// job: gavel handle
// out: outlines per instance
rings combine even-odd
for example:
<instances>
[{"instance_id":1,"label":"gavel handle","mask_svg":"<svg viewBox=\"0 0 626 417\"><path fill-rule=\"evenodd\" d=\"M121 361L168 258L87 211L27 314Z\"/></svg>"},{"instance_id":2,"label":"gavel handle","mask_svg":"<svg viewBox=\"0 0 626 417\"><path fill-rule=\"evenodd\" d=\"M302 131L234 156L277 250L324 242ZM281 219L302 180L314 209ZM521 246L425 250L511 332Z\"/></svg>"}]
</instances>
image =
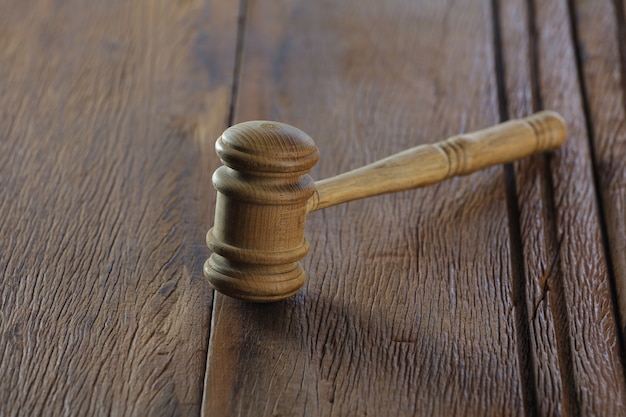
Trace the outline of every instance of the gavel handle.
<instances>
[{"instance_id":1,"label":"gavel handle","mask_svg":"<svg viewBox=\"0 0 626 417\"><path fill-rule=\"evenodd\" d=\"M551 111L542 111L527 118L509 121L472 133L458 135L437 143L415 147L354 170L316 182L316 191L307 204L307 211L310 212L357 199L412 189L432 184L457 175L466 175L487 167L510 162L538 153L554 150L562 144L566 136L566 127L561 115Z\"/></svg>"}]
</instances>

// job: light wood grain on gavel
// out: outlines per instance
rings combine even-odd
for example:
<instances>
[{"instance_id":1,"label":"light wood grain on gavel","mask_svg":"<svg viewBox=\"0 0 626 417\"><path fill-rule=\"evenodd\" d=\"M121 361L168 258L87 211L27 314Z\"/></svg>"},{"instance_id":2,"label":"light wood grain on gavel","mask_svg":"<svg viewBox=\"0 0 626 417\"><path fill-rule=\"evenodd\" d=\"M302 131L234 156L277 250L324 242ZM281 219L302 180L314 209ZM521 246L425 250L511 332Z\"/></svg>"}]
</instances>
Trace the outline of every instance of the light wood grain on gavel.
<instances>
[{"instance_id":1,"label":"light wood grain on gavel","mask_svg":"<svg viewBox=\"0 0 626 417\"><path fill-rule=\"evenodd\" d=\"M204 274L215 288L226 295L254 302L272 302L294 295L305 282L305 274L299 262L306 255L309 245L304 235L306 215L310 212L353 200L421 187L458 175L465 175L493 165L507 163L536 153L554 150L562 144L566 135L565 122L556 112L544 111L523 119L509 121L477 132L459 135L435 144L418 146L349 172L316 182L307 174L319 159L319 152L311 138L305 133L291 126L276 122L254 121L238 124L226 130L216 142L216 151L224 165L214 172L213 183L217 191L217 198L214 227L207 233L207 244L213 253L204 265Z\"/></svg>"}]
</instances>

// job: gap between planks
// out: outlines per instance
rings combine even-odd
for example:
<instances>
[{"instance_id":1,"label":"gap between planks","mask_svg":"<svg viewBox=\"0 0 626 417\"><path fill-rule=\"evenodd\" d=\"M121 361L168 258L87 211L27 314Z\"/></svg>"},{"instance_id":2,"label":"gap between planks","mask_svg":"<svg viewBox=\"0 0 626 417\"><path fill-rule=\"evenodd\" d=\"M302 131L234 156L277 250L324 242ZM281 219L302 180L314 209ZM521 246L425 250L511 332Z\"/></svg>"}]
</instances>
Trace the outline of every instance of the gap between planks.
<instances>
[{"instance_id":1,"label":"gap between planks","mask_svg":"<svg viewBox=\"0 0 626 417\"><path fill-rule=\"evenodd\" d=\"M228 127L232 126L235 119L236 103L237 97L241 74L241 68L245 35L245 29L247 17L248 4L248 0L239 0L239 11L238 26L236 44L235 61L234 66L233 81L228 118Z\"/></svg>"},{"instance_id":2,"label":"gap between planks","mask_svg":"<svg viewBox=\"0 0 626 417\"><path fill-rule=\"evenodd\" d=\"M248 4L248 0L239 0L239 14L237 24L236 50L235 51L233 72L232 85L227 122L227 127L232 126L235 119L236 103L241 73L243 50L245 35L245 29L247 18ZM211 307L211 317L210 322L205 365L204 380L202 391L202 399L200 411L200 415L204 416L205 412L208 408L207 404L206 387L208 383L208 373L211 358L210 353L212 349L215 321L218 314L216 298L223 296L213 289L213 303Z\"/></svg>"},{"instance_id":3,"label":"gap between planks","mask_svg":"<svg viewBox=\"0 0 626 417\"><path fill-rule=\"evenodd\" d=\"M526 272L524 267L519 206L518 207L515 176L513 165L509 163L503 166L503 173L505 181L506 207L509 226L510 256L512 284L512 297L515 308L515 317L514 324L516 328L517 341L518 367L522 381L521 388L523 405L526 415L537 415L538 412L535 383L536 378L532 364L532 348L530 344L529 314L525 298L526 288ZM508 101L505 82L505 65L503 55L503 48L500 17L500 9L499 0L492 0L491 3L494 58L495 66L496 84L500 121L503 122L509 120Z\"/></svg>"},{"instance_id":4,"label":"gap between planks","mask_svg":"<svg viewBox=\"0 0 626 417\"><path fill-rule=\"evenodd\" d=\"M547 203L549 218L549 246L554 260L545 272L546 276L552 275L556 278L551 282L549 295L547 287L543 289L544 295L549 296L553 314L559 371L563 391L562 400L564 415L579 415L580 405L576 391L575 376L571 346L572 342L569 333L570 326L564 290L564 273L556 273L560 264L559 260L561 243L558 238L557 223L558 212L555 203L555 197L550 158L543 155L540 162L541 170L541 187L542 199ZM533 111L538 111L544 108L540 80L539 29L537 25L537 13L536 0L527 0L527 10L529 37L529 51L530 77Z\"/></svg>"}]
</instances>

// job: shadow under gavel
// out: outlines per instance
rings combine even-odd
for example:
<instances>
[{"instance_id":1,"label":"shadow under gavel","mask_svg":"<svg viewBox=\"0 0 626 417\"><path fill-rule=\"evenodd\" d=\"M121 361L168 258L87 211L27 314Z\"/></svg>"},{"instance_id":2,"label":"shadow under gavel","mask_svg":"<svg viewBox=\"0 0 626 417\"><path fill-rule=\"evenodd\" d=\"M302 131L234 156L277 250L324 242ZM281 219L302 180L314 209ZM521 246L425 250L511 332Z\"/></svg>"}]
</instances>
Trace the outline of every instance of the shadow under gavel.
<instances>
[{"instance_id":1,"label":"shadow under gavel","mask_svg":"<svg viewBox=\"0 0 626 417\"><path fill-rule=\"evenodd\" d=\"M294 295L305 282L305 273L299 262L308 252L309 245L304 235L307 213L348 201L426 186L454 176L465 175L490 166L510 162L537 153L554 150L562 144L566 135L566 125L559 114L545 110L524 119L509 121L472 133L458 135L438 143L418 146L341 175L316 182L307 174L319 159L319 152L311 138L300 130L282 123L263 121L244 122L228 128L216 142L216 151L224 165L214 172L213 181L217 194L214 227L207 233L207 244L213 253L204 265L204 273L209 282L219 291L229 296L253 302L272 302Z\"/></svg>"}]
</instances>

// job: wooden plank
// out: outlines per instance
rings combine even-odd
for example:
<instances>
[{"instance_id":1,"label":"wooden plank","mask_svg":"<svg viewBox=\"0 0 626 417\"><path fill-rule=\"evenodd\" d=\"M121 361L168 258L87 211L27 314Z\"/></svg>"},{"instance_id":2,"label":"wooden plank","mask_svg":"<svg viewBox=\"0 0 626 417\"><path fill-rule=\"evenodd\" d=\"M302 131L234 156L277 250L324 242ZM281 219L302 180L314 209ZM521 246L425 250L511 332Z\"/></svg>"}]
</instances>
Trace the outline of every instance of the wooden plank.
<instances>
[{"instance_id":1,"label":"wooden plank","mask_svg":"<svg viewBox=\"0 0 626 417\"><path fill-rule=\"evenodd\" d=\"M431 188L355 202L323 210L308 217L307 232L312 248L304 264L310 280L292 300L268 305L253 305L216 295L203 408L205 415L515 415L527 413L526 382L520 375L529 360L518 349L516 309L512 294L508 220L502 167L495 167L479 174L452 180ZM272 119L292 124L313 135L323 156L312 174L318 179L331 176L406 148L497 123L498 110L490 2L374 1L250 1L245 32L242 73L235 120Z\"/></svg>"},{"instance_id":2,"label":"wooden plank","mask_svg":"<svg viewBox=\"0 0 626 417\"><path fill-rule=\"evenodd\" d=\"M514 164L514 179L508 184L516 194L510 204L513 208L513 218L519 218L519 240L523 255L516 266L523 289L526 315L522 318L528 322L528 338L533 386L531 394L536 405L537 414L545 416L569 414L569 401L563 404L564 390L561 375L559 352L556 341L555 319L552 307L552 297L545 297L547 278L553 276L555 252L558 246L551 233L554 222L550 206L545 202L546 178L545 158L538 156L529 158ZM501 75L504 86L504 95L501 99L503 118L523 116L534 112L533 68L529 59L534 44L529 36L531 32L529 25L531 14L528 9L528 2L524 0L498 1L499 7L499 27L501 35L503 71Z\"/></svg>"},{"instance_id":3,"label":"wooden plank","mask_svg":"<svg viewBox=\"0 0 626 417\"><path fill-rule=\"evenodd\" d=\"M190 415L199 414L208 338L212 293L202 276L202 264L207 255L203 237L214 206L209 177L217 165L212 139L227 125L235 53L238 5L216 1L59 2L3 1L0 7L0 274L0 415Z\"/></svg>"},{"instance_id":4,"label":"wooden plank","mask_svg":"<svg viewBox=\"0 0 626 417\"><path fill-rule=\"evenodd\" d=\"M620 361L618 332L602 238L586 127L567 2L558 0L536 2L512 1L503 2L501 17L502 21L508 112L512 118L540 108L554 109L564 116L568 124L569 136L564 148L549 158L536 157L516 164L515 171L526 282L526 298L532 345L533 370L539 415L621 415L625 413L625 394L623 370ZM592 29L602 32L597 24Z\"/></svg>"},{"instance_id":5,"label":"wooden plank","mask_svg":"<svg viewBox=\"0 0 626 417\"><path fill-rule=\"evenodd\" d=\"M575 12L584 81L594 148L597 179L602 199L604 216L606 223L612 263L620 313L622 338L626 333L626 220L624 216L626 210L626 171L623 164L626 159L626 27L623 2L603 0L604 1L576 1Z\"/></svg>"}]
</instances>

